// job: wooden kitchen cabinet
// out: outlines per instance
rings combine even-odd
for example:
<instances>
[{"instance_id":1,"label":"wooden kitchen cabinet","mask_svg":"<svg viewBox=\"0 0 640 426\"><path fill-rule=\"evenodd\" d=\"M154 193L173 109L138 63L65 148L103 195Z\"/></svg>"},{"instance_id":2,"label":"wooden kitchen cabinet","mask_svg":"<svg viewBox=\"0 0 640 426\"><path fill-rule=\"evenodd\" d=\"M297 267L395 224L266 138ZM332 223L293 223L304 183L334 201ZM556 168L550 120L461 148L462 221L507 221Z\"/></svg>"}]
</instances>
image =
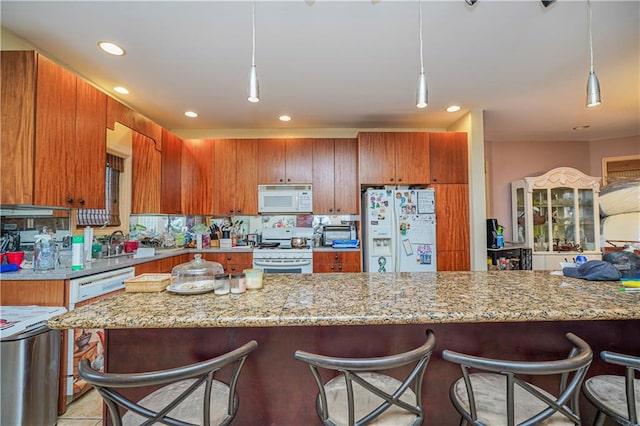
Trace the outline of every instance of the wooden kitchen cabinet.
<instances>
[{"instance_id":1,"label":"wooden kitchen cabinet","mask_svg":"<svg viewBox=\"0 0 640 426\"><path fill-rule=\"evenodd\" d=\"M467 134L463 132L439 132L435 133L430 133L430 140L429 144L430 156L429 155L431 183L460 184L464 184L468 183L468 157Z\"/></svg>"},{"instance_id":2,"label":"wooden kitchen cabinet","mask_svg":"<svg viewBox=\"0 0 640 426\"><path fill-rule=\"evenodd\" d=\"M181 210L183 214L196 215L205 215L212 214L214 210L214 206L213 197L218 195L213 192L214 141L210 139L199 139L197 140L183 140L181 175L182 184L181 201Z\"/></svg>"},{"instance_id":3,"label":"wooden kitchen cabinet","mask_svg":"<svg viewBox=\"0 0 640 426\"><path fill-rule=\"evenodd\" d=\"M426 184L430 182L429 156L430 134L422 132L360 132L358 136L358 152L360 184L382 185L387 184Z\"/></svg>"},{"instance_id":4,"label":"wooden kitchen cabinet","mask_svg":"<svg viewBox=\"0 0 640 426\"><path fill-rule=\"evenodd\" d=\"M312 173L313 145L311 139L283 139L259 139L257 156L260 167L258 169L258 184L265 184L312 183Z\"/></svg>"},{"instance_id":5,"label":"wooden kitchen cabinet","mask_svg":"<svg viewBox=\"0 0 640 426\"><path fill-rule=\"evenodd\" d=\"M225 273L233 274L234 273L242 273L246 269L251 269L253 260L252 257L252 253L248 252L241 252L233 253L229 252L215 253L203 253L203 259L219 263L223 266Z\"/></svg>"},{"instance_id":6,"label":"wooden kitchen cabinet","mask_svg":"<svg viewBox=\"0 0 640 426\"><path fill-rule=\"evenodd\" d=\"M171 273L173 268L178 265L193 260L193 254L183 254L162 259L155 260L135 265L135 274L139 275L147 273Z\"/></svg>"},{"instance_id":7,"label":"wooden kitchen cabinet","mask_svg":"<svg viewBox=\"0 0 640 426\"><path fill-rule=\"evenodd\" d=\"M12 185L2 185L0 204L24 204L74 208L105 208L106 118L106 95L68 71L34 51L2 51L2 117L1 158L2 180Z\"/></svg>"},{"instance_id":8,"label":"wooden kitchen cabinet","mask_svg":"<svg viewBox=\"0 0 640 426\"><path fill-rule=\"evenodd\" d=\"M436 220L437 224L436 229L437 271L470 271L469 205L468 184L433 184L432 186L435 190Z\"/></svg>"},{"instance_id":9,"label":"wooden kitchen cabinet","mask_svg":"<svg viewBox=\"0 0 640 426\"><path fill-rule=\"evenodd\" d=\"M362 272L360 251L337 251L327 252L313 252L313 273L344 272Z\"/></svg>"},{"instance_id":10,"label":"wooden kitchen cabinet","mask_svg":"<svg viewBox=\"0 0 640 426\"><path fill-rule=\"evenodd\" d=\"M133 214L156 214L161 212L161 167L162 163L161 154L154 140L133 130L132 135L132 199L131 210Z\"/></svg>"},{"instance_id":11,"label":"wooden kitchen cabinet","mask_svg":"<svg viewBox=\"0 0 640 426\"><path fill-rule=\"evenodd\" d=\"M213 214L257 214L257 154L258 144L256 139L219 139L214 141L214 156L217 160L213 172L213 186L215 194L213 208Z\"/></svg>"},{"instance_id":12,"label":"wooden kitchen cabinet","mask_svg":"<svg viewBox=\"0 0 640 426\"><path fill-rule=\"evenodd\" d=\"M314 193L313 210L314 214L357 214L359 210L359 188L357 180L357 139L313 139L313 189Z\"/></svg>"},{"instance_id":13,"label":"wooden kitchen cabinet","mask_svg":"<svg viewBox=\"0 0 640 426\"><path fill-rule=\"evenodd\" d=\"M171 214L181 214L181 172L182 150L182 140L178 137L167 130L163 128L162 137L161 168L161 182L160 209L162 213Z\"/></svg>"}]
</instances>

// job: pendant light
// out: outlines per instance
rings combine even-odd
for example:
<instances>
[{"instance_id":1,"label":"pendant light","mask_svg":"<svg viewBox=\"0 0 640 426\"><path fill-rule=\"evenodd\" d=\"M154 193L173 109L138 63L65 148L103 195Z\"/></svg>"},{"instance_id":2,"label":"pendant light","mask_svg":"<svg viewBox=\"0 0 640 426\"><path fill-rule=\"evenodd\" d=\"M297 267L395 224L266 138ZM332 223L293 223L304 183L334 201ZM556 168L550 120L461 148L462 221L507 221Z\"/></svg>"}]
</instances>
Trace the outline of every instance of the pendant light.
<instances>
[{"instance_id":1,"label":"pendant light","mask_svg":"<svg viewBox=\"0 0 640 426\"><path fill-rule=\"evenodd\" d=\"M590 62L590 68L587 86L587 99L586 106L590 108L601 104L601 98L599 82L594 70L593 59L592 23L592 16L590 0L587 0L588 12L588 30L589 40Z\"/></svg>"},{"instance_id":2,"label":"pendant light","mask_svg":"<svg viewBox=\"0 0 640 426\"><path fill-rule=\"evenodd\" d=\"M255 0L254 0L252 10L252 62L249 76L248 89L248 101L254 103L259 102L259 85L257 71L255 63Z\"/></svg>"},{"instance_id":3,"label":"pendant light","mask_svg":"<svg viewBox=\"0 0 640 426\"><path fill-rule=\"evenodd\" d=\"M422 30L423 26L422 9L421 0L418 0L419 6L419 36L420 58L420 74L418 80L418 84L416 98L416 106L419 108L423 108L427 107L428 103L428 92L426 78L424 73L423 56L423 39Z\"/></svg>"}]
</instances>

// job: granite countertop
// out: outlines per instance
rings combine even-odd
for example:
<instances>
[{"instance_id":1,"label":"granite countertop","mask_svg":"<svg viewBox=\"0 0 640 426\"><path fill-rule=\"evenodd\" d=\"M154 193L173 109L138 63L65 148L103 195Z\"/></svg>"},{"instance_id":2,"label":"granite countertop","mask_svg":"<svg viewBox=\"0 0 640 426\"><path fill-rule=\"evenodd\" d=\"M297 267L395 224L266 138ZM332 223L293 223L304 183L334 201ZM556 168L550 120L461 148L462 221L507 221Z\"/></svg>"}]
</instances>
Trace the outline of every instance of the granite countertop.
<instances>
[{"instance_id":1,"label":"granite countertop","mask_svg":"<svg viewBox=\"0 0 640 426\"><path fill-rule=\"evenodd\" d=\"M618 292L619 282L594 282L553 275L546 271L480 272L384 273L265 274L264 288L237 295L216 296L213 292L199 295L178 295L166 292L152 293L120 293L51 319L48 324L52 328L170 328L350 325L405 324L584 320L617 320L640 319L640 293Z\"/></svg>"},{"instance_id":2,"label":"granite countertop","mask_svg":"<svg viewBox=\"0 0 640 426\"><path fill-rule=\"evenodd\" d=\"M156 249L155 255L147 257L137 258L133 257L133 255L116 257L105 259L95 259L91 262L85 263L83 270L76 271L72 271L70 267L64 268L57 268L51 271L41 272L35 272L31 269L21 269L17 271L4 273L0 275L0 280L17 280L22 281L39 280L61 280L72 279L133 266L144 263L184 254L194 253L252 253L254 247L246 246L228 248L190 249L179 248L165 249ZM334 249L330 247L324 247L322 248L313 248L313 251L325 252L354 251L358 252L361 249Z\"/></svg>"}]
</instances>

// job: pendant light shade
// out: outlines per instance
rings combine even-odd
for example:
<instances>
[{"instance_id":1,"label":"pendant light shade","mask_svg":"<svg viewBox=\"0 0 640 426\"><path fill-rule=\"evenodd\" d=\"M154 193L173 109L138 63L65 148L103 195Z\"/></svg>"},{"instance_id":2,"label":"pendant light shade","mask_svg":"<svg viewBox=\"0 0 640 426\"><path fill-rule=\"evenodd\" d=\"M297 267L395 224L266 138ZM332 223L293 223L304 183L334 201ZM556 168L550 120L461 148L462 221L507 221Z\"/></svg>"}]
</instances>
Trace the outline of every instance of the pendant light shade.
<instances>
[{"instance_id":1,"label":"pendant light shade","mask_svg":"<svg viewBox=\"0 0 640 426\"><path fill-rule=\"evenodd\" d=\"M259 102L259 85L256 65L255 64L255 48L256 44L255 39L255 2L254 0L252 10L252 60L251 67L249 75L248 84L248 101L254 103Z\"/></svg>"},{"instance_id":2,"label":"pendant light shade","mask_svg":"<svg viewBox=\"0 0 640 426\"><path fill-rule=\"evenodd\" d=\"M590 68L587 86L587 97L586 106L590 108L601 104L601 98L599 82L594 70L593 59L592 25L591 6L590 0L587 0L588 12L588 32L589 40L590 62Z\"/></svg>"},{"instance_id":3,"label":"pendant light shade","mask_svg":"<svg viewBox=\"0 0 640 426\"><path fill-rule=\"evenodd\" d=\"M416 106L419 108L425 108L428 104L428 91L425 73L421 72L418 79L418 85L416 99Z\"/></svg>"},{"instance_id":4,"label":"pendant light shade","mask_svg":"<svg viewBox=\"0 0 640 426\"><path fill-rule=\"evenodd\" d=\"M427 107L428 103L428 91L426 77L424 72L423 57L423 42L422 29L423 25L422 14L422 7L421 0L418 0L419 6L419 37L420 59L420 72L418 80L418 85L416 95L416 107L421 108Z\"/></svg>"}]
</instances>

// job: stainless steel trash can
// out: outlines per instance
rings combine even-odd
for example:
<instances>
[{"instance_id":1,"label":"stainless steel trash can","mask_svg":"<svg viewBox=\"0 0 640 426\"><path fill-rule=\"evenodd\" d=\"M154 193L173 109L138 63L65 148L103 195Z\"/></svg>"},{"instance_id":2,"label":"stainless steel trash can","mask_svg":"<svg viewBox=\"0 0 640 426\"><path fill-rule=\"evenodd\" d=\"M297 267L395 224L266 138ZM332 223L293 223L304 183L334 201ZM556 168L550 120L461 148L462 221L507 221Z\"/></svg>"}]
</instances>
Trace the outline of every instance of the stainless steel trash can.
<instances>
[{"instance_id":1,"label":"stainless steel trash can","mask_svg":"<svg viewBox=\"0 0 640 426\"><path fill-rule=\"evenodd\" d=\"M0 424L4 426L30 425L43 426L55 425L57 421L57 408L59 388L59 378L61 330L50 330L45 325L31 330L0 339L0 388L1 392L0 405Z\"/></svg>"}]
</instances>

